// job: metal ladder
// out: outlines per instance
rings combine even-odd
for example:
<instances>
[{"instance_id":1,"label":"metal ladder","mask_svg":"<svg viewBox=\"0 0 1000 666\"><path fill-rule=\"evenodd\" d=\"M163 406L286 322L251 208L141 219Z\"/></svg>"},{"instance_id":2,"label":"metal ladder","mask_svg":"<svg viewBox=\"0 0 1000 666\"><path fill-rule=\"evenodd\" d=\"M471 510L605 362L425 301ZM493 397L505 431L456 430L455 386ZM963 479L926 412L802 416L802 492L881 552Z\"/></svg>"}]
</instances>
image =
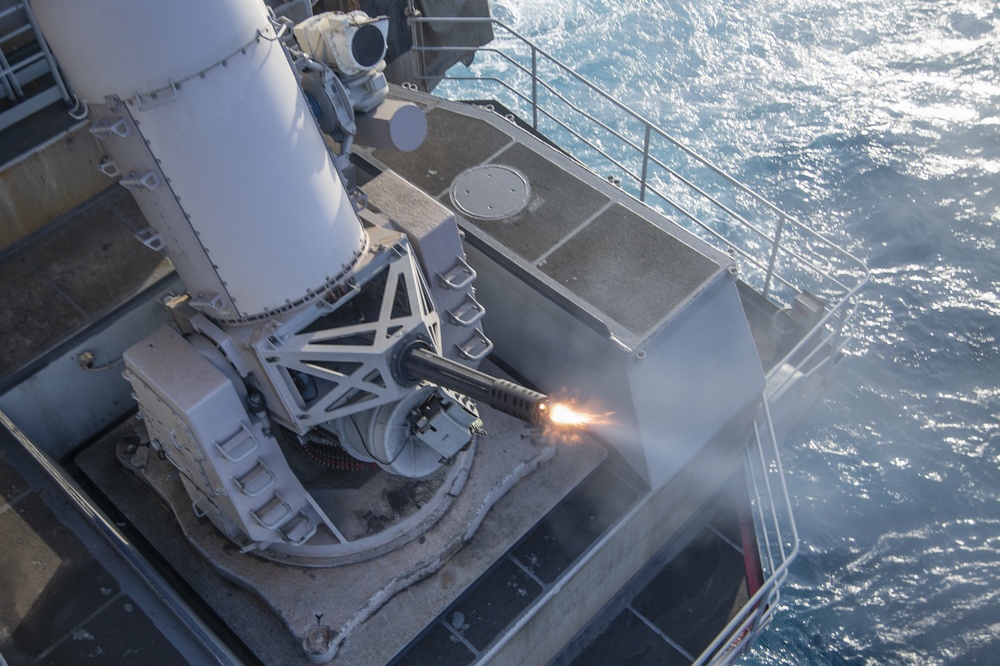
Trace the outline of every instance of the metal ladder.
<instances>
[{"instance_id":1,"label":"metal ladder","mask_svg":"<svg viewBox=\"0 0 1000 666\"><path fill-rule=\"evenodd\" d=\"M56 62L39 29L33 13L27 2L18 2L0 11L0 130L5 129L52 104L60 100L68 104L72 98L58 70ZM51 85L45 86L46 79L51 80Z\"/></svg>"}]
</instances>

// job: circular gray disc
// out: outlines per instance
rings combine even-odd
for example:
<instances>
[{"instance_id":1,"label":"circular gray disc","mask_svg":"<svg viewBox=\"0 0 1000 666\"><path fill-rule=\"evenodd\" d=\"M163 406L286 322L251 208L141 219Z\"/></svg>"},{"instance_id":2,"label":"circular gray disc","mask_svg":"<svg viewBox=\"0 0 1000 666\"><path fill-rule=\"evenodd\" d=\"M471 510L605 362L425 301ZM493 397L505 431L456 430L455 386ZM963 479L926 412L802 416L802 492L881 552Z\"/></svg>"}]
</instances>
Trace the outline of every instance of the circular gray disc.
<instances>
[{"instance_id":1,"label":"circular gray disc","mask_svg":"<svg viewBox=\"0 0 1000 666\"><path fill-rule=\"evenodd\" d=\"M459 174L453 182L450 194L452 202L459 211L469 217L485 220L493 220L505 218L515 214L525 208L530 196L530 187L527 179L520 171L508 166L491 164L473 167Z\"/></svg>"}]
</instances>

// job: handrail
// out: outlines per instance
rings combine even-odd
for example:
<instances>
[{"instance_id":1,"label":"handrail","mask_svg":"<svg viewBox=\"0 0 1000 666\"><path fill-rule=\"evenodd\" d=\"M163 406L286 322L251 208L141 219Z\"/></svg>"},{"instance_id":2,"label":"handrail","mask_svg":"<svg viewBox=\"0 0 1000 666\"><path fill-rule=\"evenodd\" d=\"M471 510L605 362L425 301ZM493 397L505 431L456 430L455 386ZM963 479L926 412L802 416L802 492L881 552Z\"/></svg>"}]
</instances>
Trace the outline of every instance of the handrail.
<instances>
[{"instance_id":1,"label":"handrail","mask_svg":"<svg viewBox=\"0 0 1000 666\"><path fill-rule=\"evenodd\" d=\"M69 104L71 97L59 71L57 63L42 34L30 6L25 0L0 11L0 18L7 18L18 12L23 12L24 23L0 37L0 92L5 97L9 97L12 103L11 107L0 113L0 130L12 125L60 99ZM2 44L30 31L34 33L34 40L38 46L38 52L22 59L18 63L11 64L2 50ZM21 72L29 81L47 73L52 77L53 85L29 95L23 88L18 76ZM39 71L38 67L31 67L44 60L44 70Z\"/></svg>"},{"instance_id":2,"label":"handrail","mask_svg":"<svg viewBox=\"0 0 1000 666\"><path fill-rule=\"evenodd\" d=\"M602 88L576 72L571 68L504 23L496 19L485 17L411 17L410 21L415 24L428 23L489 23L495 28L499 28L520 41L530 49L533 59L537 60L537 55L541 55L573 78L632 118L650 129L706 167L767 207L775 214L786 215L783 211L755 191L688 147L642 115L636 112L606 92ZM486 51L500 51L495 48L464 46L441 46L435 47L415 46L414 50L420 52L458 51L467 52L471 50ZM831 244L835 245L820 234L802 225L807 230ZM527 68L517 65L520 70L527 72ZM504 53L504 57L509 61L513 62L511 58ZM433 78L421 76L422 80ZM857 258L852 257L859 263L863 265ZM532 129L539 129L535 124Z\"/></svg>"},{"instance_id":3,"label":"handrail","mask_svg":"<svg viewBox=\"0 0 1000 666\"><path fill-rule=\"evenodd\" d=\"M459 64L443 75L418 75L419 82L440 82L444 86L460 86L453 97L485 99L482 89L468 90L469 86L486 86L539 133L554 132L573 145L559 145L592 171L611 168L623 174L622 190L639 201L666 212L665 208L679 213L685 226L694 234L730 254L741 264L742 279L779 307L788 307L799 293L821 295L828 305L825 315L793 350L771 368L772 376L809 345L820 339L833 342L824 349L834 355L845 347L835 336L851 336L848 324L856 308L856 296L869 279L868 269L860 259L786 212L645 117L630 108L503 22L487 17L411 17L415 51L422 55L442 51L477 52L477 63L467 69ZM497 37L491 46L426 46L419 37L421 24L490 24ZM825 327L834 337L819 335ZM695 178L694 169L708 181ZM794 366L801 369L804 359Z\"/></svg>"},{"instance_id":4,"label":"handrail","mask_svg":"<svg viewBox=\"0 0 1000 666\"><path fill-rule=\"evenodd\" d=\"M763 543L759 545L765 580L757 590L694 662L693 666L707 663L730 664L740 652L738 648L752 630L754 636L769 623L779 599L779 590L787 577L790 564L798 554L800 542L785 481L770 411L766 399L762 398L758 417L753 423L753 435L747 451L747 468L752 494L752 504L757 531L763 538Z\"/></svg>"}]
</instances>

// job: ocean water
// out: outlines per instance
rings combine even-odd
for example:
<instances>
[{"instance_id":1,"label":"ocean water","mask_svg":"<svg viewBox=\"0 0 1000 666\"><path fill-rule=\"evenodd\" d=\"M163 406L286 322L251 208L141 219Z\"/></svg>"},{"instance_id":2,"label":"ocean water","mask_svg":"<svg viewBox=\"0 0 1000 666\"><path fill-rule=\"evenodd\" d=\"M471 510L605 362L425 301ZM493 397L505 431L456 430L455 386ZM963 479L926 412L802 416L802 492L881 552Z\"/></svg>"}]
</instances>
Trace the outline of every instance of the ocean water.
<instances>
[{"instance_id":1,"label":"ocean water","mask_svg":"<svg viewBox=\"0 0 1000 666\"><path fill-rule=\"evenodd\" d=\"M828 398L781 447L802 544L782 596L778 615L745 660L752 664L997 664L1000 658L1000 254L1000 6L992 0L676 0L618 3L607 0L494 0L494 14L691 145L803 221L835 239L869 264L872 280L861 298L857 335L843 376Z\"/></svg>"}]
</instances>

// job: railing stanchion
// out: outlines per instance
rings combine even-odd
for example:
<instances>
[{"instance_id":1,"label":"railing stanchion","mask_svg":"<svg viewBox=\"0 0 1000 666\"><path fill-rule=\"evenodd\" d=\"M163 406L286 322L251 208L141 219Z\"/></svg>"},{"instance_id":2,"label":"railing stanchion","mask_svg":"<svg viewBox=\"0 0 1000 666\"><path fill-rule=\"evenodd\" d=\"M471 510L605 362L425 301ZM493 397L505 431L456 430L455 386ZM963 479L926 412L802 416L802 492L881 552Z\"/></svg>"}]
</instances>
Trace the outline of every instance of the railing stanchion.
<instances>
[{"instance_id":1,"label":"railing stanchion","mask_svg":"<svg viewBox=\"0 0 1000 666\"><path fill-rule=\"evenodd\" d=\"M531 66L532 84L532 111L533 115L532 126L534 130L538 131L538 93L537 86L538 82L537 67L537 50L533 43L531 45L531 56L532 62Z\"/></svg>"},{"instance_id":2,"label":"railing stanchion","mask_svg":"<svg viewBox=\"0 0 1000 666\"><path fill-rule=\"evenodd\" d=\"M778 219L775 235L768 262L768 266L763 288L763 295L765 299L768 298L771 286L777 254L780 247L782 233L785 220L785 215L780 215Z\"/></svg>"},{"instance_id":3,"label":"railing stanchion","mask_svg":"<svg viewBox=\"0 0 1000 666\"><path fill-rule=\"evenodd\" d=\"M643 160L640 184L640 194L639 198L641 202L645 202L645 198L648 166L651 136L651 127L649 123L645 123L645 132L642 157L643 155Z\"/></svg>"},{"instance_id":4,"label":"railing stanchion","mask_svg":"<svg viewBox=\"0 0 1000 666\"><path fill-rule=\"evenodd\" d=\"M32 27L37 42L42 51L49 66L50 72L64 102L69 103L71 98L68 90L59 71L57 62L39 28L32 9L27 1L20 6L22 6Z\"/></svg>"}]
</instances>

